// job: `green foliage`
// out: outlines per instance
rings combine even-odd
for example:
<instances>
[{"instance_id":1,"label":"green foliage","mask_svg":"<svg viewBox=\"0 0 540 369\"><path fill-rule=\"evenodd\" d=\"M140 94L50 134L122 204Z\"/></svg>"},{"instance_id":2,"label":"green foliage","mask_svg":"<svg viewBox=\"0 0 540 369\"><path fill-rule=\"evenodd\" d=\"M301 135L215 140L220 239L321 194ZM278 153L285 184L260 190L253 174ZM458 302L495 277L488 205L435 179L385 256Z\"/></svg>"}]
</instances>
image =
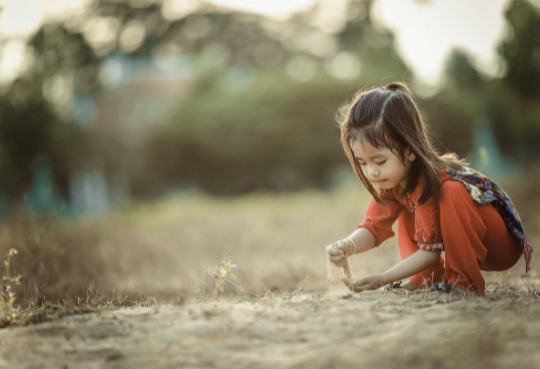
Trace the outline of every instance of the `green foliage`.
<instances>
[{"instance_id":1,"label":"green foliage","mask_svg":"<svg viewBox=\"0 0 540 369\"><path fill-rule=\"evenodd\" d=\"M233 195L259 190L286 191L309 187L328 188L332 183L336 170L347 164L339 143L339 130L334 119L337 108L359 88L386 79L409 81L411 73L396 52L393 33L372 23L369 14L372 0L356 0L349 3L349 15L342 29L332 36L338 48L330 55L310 55L307 47L291 41L296 34L300 41L305 34L316 33L310 21L319 10L317 5L303 13L299 13L288 22L264 36L272 38L289 52L280 51L282 67L294 56L309 58L316 69L315 78L303 83L293 81L284 69L270 68L260 59L252 60L235 48L240 34L230 31L253 26L245 48L253 48L251 55L265 39L258 28L251 24L252 16L215 16L214 29L236 18L236 27L223 27L219 37L231 53L226 63L199 75L188 97L182 101L167 126L155 127L146 137L141 153L144 162L137 175L132 189L137 196L152 196L181 187L192 186L214 194ZM326 71L328 58L342 52L358 61L362 72L352 79L333 79ZM248 89L236 90L227 87L231 72L249 72L254 82ZM243 60L238 60L237 54L244 55ZM214 17L210 12L204 17ZM263 25L269 21L262 19Z\"/></svg>"},{"instance_id":2,"label":"green foliage","mask_svg":"<svg viewBox=\"0 0 540 369\"><path fill-rule=\"evenodd\" d=\"M85 40L83 35L79 30L67 27L63 24L55 23L47 23L42 26L33 36L28 43L34 55L35 60L32 68L29 72L38 82L45 86L54 78L70 76L73 76L73 92L85 92L94 90L99 88L98 71L99 59L95 53Z\"/></svg>"},{"instance_id":3,"label":"green foliage","mask_svg":"<svg viewBox=\"0 0 540 369\"><path fill-rule=\"evenodd\" d=\"M438 93L429 98L420 100L420 105L428 124L436 136L436 144L442 147L442 151L454 151L463 156L469 156L475 142L472 133L475 122L481 119L489 122L494 133L499 147L504 155L522 165L532 164L540 159L540 148L537 143L540 139L540 109L537 103L540 83L540 19L540 9L530 1L522 0L511 1L505 13L511 32L500 42L499 53L504 66L502 77L490 78L484 76L476 66L473 57L462 50L453 50L446 64L444 83Z\"/></svg>"},{"instance_id":4,"label":"green foliage","mask_svg":"<svg viewBox=\"0 0 540 369\"><path fill-rule=\"evenodd\" d=\"M348 0L347 17L332 33L323 32L313 24L325 8L318 2L281 25L258 15L225 11L201 0L191 14L169 17L160 2L137 3L126 0L95 0L88 8L84 24L106 19L112 22L106 27L111 39L97 42L87 35L82 23L72 19L62 23L45 23L28 42L34 61L27 74L16 80L0 98L0 193L19 201L32 184L33 166L42 157L50 164L55 184L60 193L68 196L70 174L97 166L111 179L123 183L135 197L155 197L178 188L195 187L215 194L230 195L260 190L286 191L309 187L328 188L337 169L347 164L339 145L339 133L334 121L336 109L358 89L394 80L411 81L412 74L396 50L394 33L371 20L372 0ZM446 78L437 95L420 101L426 120L438 138L443 151L450 150L467 157L473 145L472 124L478 117L487 117L491 122L499 144L506 155L530 161L540 158L540 131L537 87L540 83L540 10L531 1L515 0L508 5L506 16L512 31L498 49L507 71L500 79L484 77L469 54L458 50L452 53L446 67ZM95 97L104 92L98 75L106 56L113 53L145 61L157 55L179 56L192 61L194 81L187 94L178 98L178 107L166 123L154 126L135 140L128 138L127 121L116 125L104 119L99 125L84 128L62 123L70 120L48 92L57 80L67 82L73 92ZM331 58L341 53L357 60L361 74L351 79L332 78L328 72ZM309 59L316 71L314 79L304 83L294 82L285 69L296 56ZM141 45L130 49L122 45L122 31L136 23L146 27ZM234 90L225 85L233 78L250 78L249 88ZM312 46L319 44L333 45L324 52Z\"/></svg>"},{"instance_id":5,"label":"green foliage","mask_svg":"<svg viewBox=\"0 0 540 369\"><path fill-rule=\"evenodd\" d=\"M230 257L225 259L221 261L223 262L212 269L206 272L212 276L213 276L213 284L215 297L219 297L220 294L224 292L224 281L230 284L241 291L249 295L256 297L261 297L258 295L253 293L246 290L242 287L231 280L236 279L236 275L232 273L232 269L236 267L236 265L231 263ZM207 297L205 293L206 289L206 279L204 286L199 293L206 301Z\"/></svg>"},{"instance_id":6,"label":"green foliage","mask_svg":"<svg viewBox=\"0 0 540 369\"><path fill-rule=\"evenodd\" d=\"M538 143L540 139L540 107L537 102L540 97L538 86L540 85L540 9L537 4L526 0L513 0L509 4L505 13L510 29L507 38L503 40L499 46L499 53L504 63L505 71L501 79L495 83L497 94L497 99L490 102L489 109L499 144L507 156L526 164L531 165L540 160L540 147Z\"/></svg>"},{"instance_id":7,"label":"green foliage","mask_svg":"<svg viewBox=\"0 0 540 369\"><path fill-rule=\"evenodd\" d=\"M362 63L362 67L365 71L361 87L380 84L392 80L408 81L412 78L412 73L401 57L396 49L395 40L395 35L391 31L380 24L376 24L372 21L371 12L374 0L349 0L347 3L347 10L348 18L342 29L335 35L340 45L340 49L352 52L360 58Z\"/></svg>"},{"instance_id":8,"label":"green foliage","mask_svg":"<svg viewBox=\"0 0 540 369\"><path fill-rule=\"evenodd\" d=\"M42 155L52 154L53 149L53 131L57 126L57 119L46 102L42 99L26 95L33 93L25 81L19 80L11 89L10 98L0 96L0 116L2 120L0 127L0 191L14 199L19 199L23 194L31 186L33 178L32 166L36 158ZM58 173L59 180L62 175Z\"/></svg>"},{"instance_id":9,"label":"green foliage","mask_svg":"<svg viewBox=\"0 0 540 369\"><path fill-rule=\"evenodd\" d=\"M321 11L317 5L282 25L258 15L223 11L212 4L202 1L190 15L168 19L161 3L135 5L129 1L98 0L88 6L87 19L114 19L116 26L107 28L111 35L109 42L92 43L79 23L73 20L43 25L29 41L35 62L28 73L29 80L35 81L35 89L28 96L38 95L55 81L72 79L72 93L94 93L102 91L98 76L104 56L113 53L123 53L135 58L151 58L172 45L180 50L182 55L195 60L195 87L172 118L174 122L166 127L156 127L135 144L126 138L123 130L111 128L115 124L105 124L83 130L62 130L52 135L55 152L46 155L55 171L55 181L65 195L68 191L69 174L99 164L111 180L121 172L135 196L154 196L182 186L195 186L216 194L236 194L256 190L293 190L308 186L324 187L329 185L334 171L345 163L339 147L338 134L333 117L338 106L353 93L356 87L368 83L375 84L385 78L407 80L412 75L395 51L393 33L373 24L369 16L372 0L351 0L349 15L342 29L331 35L315 28L312 21ZM328 58L341 51L346 51L357 58L362 71L360 79L343 81L332 79L325 75L324 68ZM303 84L293 82L284 72L285 65L295 56L307 57L316 64L318 80ZM234 71L253 73L257 82L250 90L239 93L223 92L223 81ZM120 35L133 21L143 24L146 30L141 44L133 49L123 48ZM31 186L31 161L23 163L18 156L12 155L5 160L25 170L26 181L17 187L20 194ZM301 42L307 35L326 37L321 44L337 45L337 50L314 52L312 43ZM37 129L34 133L45 143L48 136Z\"/></svg>"},{"instance_id":10,"label":"green foliage","mask_svg":"<svg viewBox=\"0 0 540 369\"><path fill-rule=\"evenodd\" d=\"M62 316L75 311L75 309L67 309L63 306L49 302L47 302L34 310L28 320L28 322L32 322L34 323L46 321L51 320L56 320Z\"/></svg>"},{"instance_id":11,"label":"green foliage","mask_svg":"<svg viewBox=\"0 0 540 369\"><path fill-rule=\"evenodd\" d=\"M537 101L540 96L540 91L538 87L540 84L540 8L530 1L524 0L514 0L508 5L505 15L511 29L510 36L500 44L499 52L506 64L506 72L502 80L503 83L519 95L521 99L531 100L535 99Z\"/></svg>"},{"instance_id":12,"label":"green foliage","mask_svg":"<svg viewBox=\"0 0 540 369\"><path fill-rule=\"evenodd\" d=\"M449 86L469 88L478 88L484 81L476 67L471 56L466 51L458 49L453 49L448 59L445 68L446 85Z\"/></svg>"},{"instance_id":13,"label":"green foliage","mask_svg":"<svg viewBox=\"0 0 540 369\"><path fill-rule=\"evenodd\" d=\"M98 59L79 32L72 32L61 24L44 24L28 42L28 46L33 55L32 62L26 72L14 80L0 95L0 115L2 122L0 126L0 192L9 198L13 204L17 204L33 184L34 168L37 161L45 161L50 168L56 192L67 198L69 191L69 178L71 173L85 168L89 162L97 160L96 150L92 150L94 140L91 133L82 130L72 123L65 106L57 105L54 95L60 90L69 88L72 81L72 93L92 90L97 87Z\"/></svg>"},{"instance_id":14,"label":"green foliage","mask_svg":"<svg viewBox=\"0 0 540 369\"><path fill-rule=\"evenodd\" d=\"M209 192L220 194L235 194L257 190L273 190L278 191L293 190L308 186L324 187L330 184L334 169L346 163L339 144L339 131L333 117L336 109L347 97L347 88L343 85L326 81L312 82L307 85L291 84L284 76L262 75L250 92L239 96L226 94L216 87L202 91L192 96L180 106L170 126L158 128L149 136L145 146L146 165L141 174L151 177L156 186L164 186L159 190L175 184L190 183ZM156 189L139 187L140 193L149 192Z\"/></svg>"},{"instance_id":15,"label":"green foliage","mask_svg":"<svg viewBox=\"0 0 540 369\"><path fill-rule=\"evenodd\" d=\"M18 253L17 250L12 248L8 252L4 261L4 271L2 279L2 290L0 293L0 327L11 324L17 317L21 309L14 307L15 295L12 289L12 285L19 285L20 281L21 275L12 276L10 273L11 258Z\"/></svg>"},{"instance_id":16,"label":"green foliage","mask_svg":"<svg viewBox=\"0 0 540 369\"><path fill-rule=\"evenodd\" d=\"M83 306L65 306L49 302L45 302L39 307L33 310L28 314L23 317L18 323L26 325L29 324L41 323L46 321L57 320L65 316L69 315L82 314L96 312L99 310Z\"/></svg>"},{"instance_id":17,"label":"green foliage","mask_svg":"<svg viewBox=\"0 0 540 369\"><path fill-rule=\"evenodd\" d=\"M474 143L471 129L476 118L485 114L485 99L491 94L484 80L474 64L472 57L462 50L453 50L446 63L443 88L437 93L429 98L419 99L419 105L425 120L434 138L434 144L439 148L440 152L454 152L464 158L469 155Z\"/></svg>"}]
</instances>

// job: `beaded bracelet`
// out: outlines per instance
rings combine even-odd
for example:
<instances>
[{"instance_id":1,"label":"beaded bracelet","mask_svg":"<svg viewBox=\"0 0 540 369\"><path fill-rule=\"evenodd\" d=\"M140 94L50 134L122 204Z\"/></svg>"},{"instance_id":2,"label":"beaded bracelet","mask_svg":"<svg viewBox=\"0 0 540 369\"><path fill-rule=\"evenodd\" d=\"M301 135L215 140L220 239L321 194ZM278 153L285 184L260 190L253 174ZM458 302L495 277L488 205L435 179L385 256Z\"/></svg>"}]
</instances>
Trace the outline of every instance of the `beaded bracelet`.
<instances>
[{"instance_id":1,"label":"beaded bracelet","mask_svg":"<svg viewBox=\"0 0 540 369\"><path fill-rule=\"evenodd\" d=\"M356 245L355 243L351 238L347 237L348 238L344 238L343 241L346 240L350 241L352 243L353 247L353 251L350 256L355 254L356 250Z\"/></svg>"}]
</instances>

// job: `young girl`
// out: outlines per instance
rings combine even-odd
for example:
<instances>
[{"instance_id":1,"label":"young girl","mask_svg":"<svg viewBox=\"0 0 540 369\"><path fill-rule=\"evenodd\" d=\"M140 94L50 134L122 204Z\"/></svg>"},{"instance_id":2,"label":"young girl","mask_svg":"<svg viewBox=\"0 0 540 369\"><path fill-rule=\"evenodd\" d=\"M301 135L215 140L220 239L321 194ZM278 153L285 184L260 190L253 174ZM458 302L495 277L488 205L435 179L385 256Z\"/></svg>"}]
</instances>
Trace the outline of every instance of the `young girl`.
<instances>
[{"instance_id":1,"label":"young girl","mask_svg":"<svg viewBox=\"0 0 540 369\"><path fill-rule=\"evenodd\" d=\"M343 282L353 292L376 289L387 284L411 277L402 287L411 290L433 286L442 287L446 290L457 289L480 294L485 294L485 283L480 271L503 271L515 265L523 253L527 272L530 268L532 248L525 235L521 221L511 201L503 190L488 178L470 168L454 154L438 155L429 141L425 126L411 91L402 83L392 83L386 86L361 92L340 111L341 143L356 174L373 196L366 213L364 222L347 238L327 246L326 250L328 259L337 266L343 266L349 256L367 251L393 236L392 225L398 220L398 244L402 261L382 274L368 275L360 279L344 278Z\"/></svg>"}]
</instances>

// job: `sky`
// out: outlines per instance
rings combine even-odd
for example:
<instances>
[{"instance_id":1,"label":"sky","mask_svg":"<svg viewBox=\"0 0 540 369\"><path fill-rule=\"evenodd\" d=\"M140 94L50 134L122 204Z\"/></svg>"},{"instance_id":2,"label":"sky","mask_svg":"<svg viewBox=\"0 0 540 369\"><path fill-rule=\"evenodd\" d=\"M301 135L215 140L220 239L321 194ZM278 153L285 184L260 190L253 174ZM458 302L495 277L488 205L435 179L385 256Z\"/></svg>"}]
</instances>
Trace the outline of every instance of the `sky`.
<instances>
[{"instance_id":1,"label":"sky","mask_svg":"<svg viewBox=\"0 0 540 369\"><path fill-rule=\"evenodd\" d=\"M505 0L433 0L424 5L421 1L379 0L374 10L374 15L395 32L400 53L425 82L436 81L439 77L446 58L453 48L462 48L471 54L478 66L488 74L495 75L500 69L496 52L498 44L506 35L508 30L504 16L504 11L509 1Z\"/></svg>"},{"instance_id":2,"label":"sky","mask_svg":"<svg viewBox=\"0 0 540 369\"><path fill-rule=\"evenodd\" d=\"M510 0L376 0L373 12L374 18L395 32L398 50L405 61L412 68L420 83L434 86L439 82L445 59L452 48L462 48L472 55L478 66L488 74L495 75L499 69L496 47L507 31L503 15L504 9ZM0 0L0 4L4 8L0 17L0 34L4 36L28 34L38 27L44 16L55 16L63 13L67 9L76 9L90 0ZM237 9L259 13L282 19L295 12L313 4L315 0L210 0L215 3ZM0 77L8 75L21 66L23 58L22 43L14 42L0 60ZM320 0L322 4L335 12L343 11L343 0ZM167 1L185 2L188 0L168 0Z\"/></svg>"},{"instance_id":3,"label":"sky","mask_svg":"<svg viewBox=\"0 0 540 369\"><path fill-rule=\"evenodd\" d=\"M435 86L439 81L446 57L453 48L461 48L470 53L479 67L490 75L496 75L500 68L496 54L497 43L505 36L507 29L503 14L509 0L376 0L373 12L374 18L395 32L398 50L407 63L414 71L421 83ZM271 1L237 0L213 0L213 2L283 18L293 11L313 4L314 0L277 0ZM343 3L343 0L320 0L327 4Z\"/></svg>"}]
</instances>

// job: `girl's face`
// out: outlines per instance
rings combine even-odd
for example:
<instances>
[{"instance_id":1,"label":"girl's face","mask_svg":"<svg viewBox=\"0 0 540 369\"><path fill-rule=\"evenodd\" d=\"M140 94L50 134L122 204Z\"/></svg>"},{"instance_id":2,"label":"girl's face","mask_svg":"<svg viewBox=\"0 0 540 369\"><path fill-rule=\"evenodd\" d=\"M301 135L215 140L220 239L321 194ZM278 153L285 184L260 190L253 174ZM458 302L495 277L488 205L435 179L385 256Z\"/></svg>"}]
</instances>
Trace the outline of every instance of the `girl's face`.
<instances>
[{"instance_id":1,"label":"girl's face","mask_svg":"<svg viewBox=\"0 0 540 369\"><path fill-rule=\"evenodd\" d=\"M368 143L363 143L358 140L351 142L351 147L356 159L360 166L365 177L380 189L391 189L399 184L403 187L405 187L410 166L415 159L415 155L407 148L405 152L405 159L403 162L401 157L388 148L377 148Z\"/></svg>"}]
</instances>

